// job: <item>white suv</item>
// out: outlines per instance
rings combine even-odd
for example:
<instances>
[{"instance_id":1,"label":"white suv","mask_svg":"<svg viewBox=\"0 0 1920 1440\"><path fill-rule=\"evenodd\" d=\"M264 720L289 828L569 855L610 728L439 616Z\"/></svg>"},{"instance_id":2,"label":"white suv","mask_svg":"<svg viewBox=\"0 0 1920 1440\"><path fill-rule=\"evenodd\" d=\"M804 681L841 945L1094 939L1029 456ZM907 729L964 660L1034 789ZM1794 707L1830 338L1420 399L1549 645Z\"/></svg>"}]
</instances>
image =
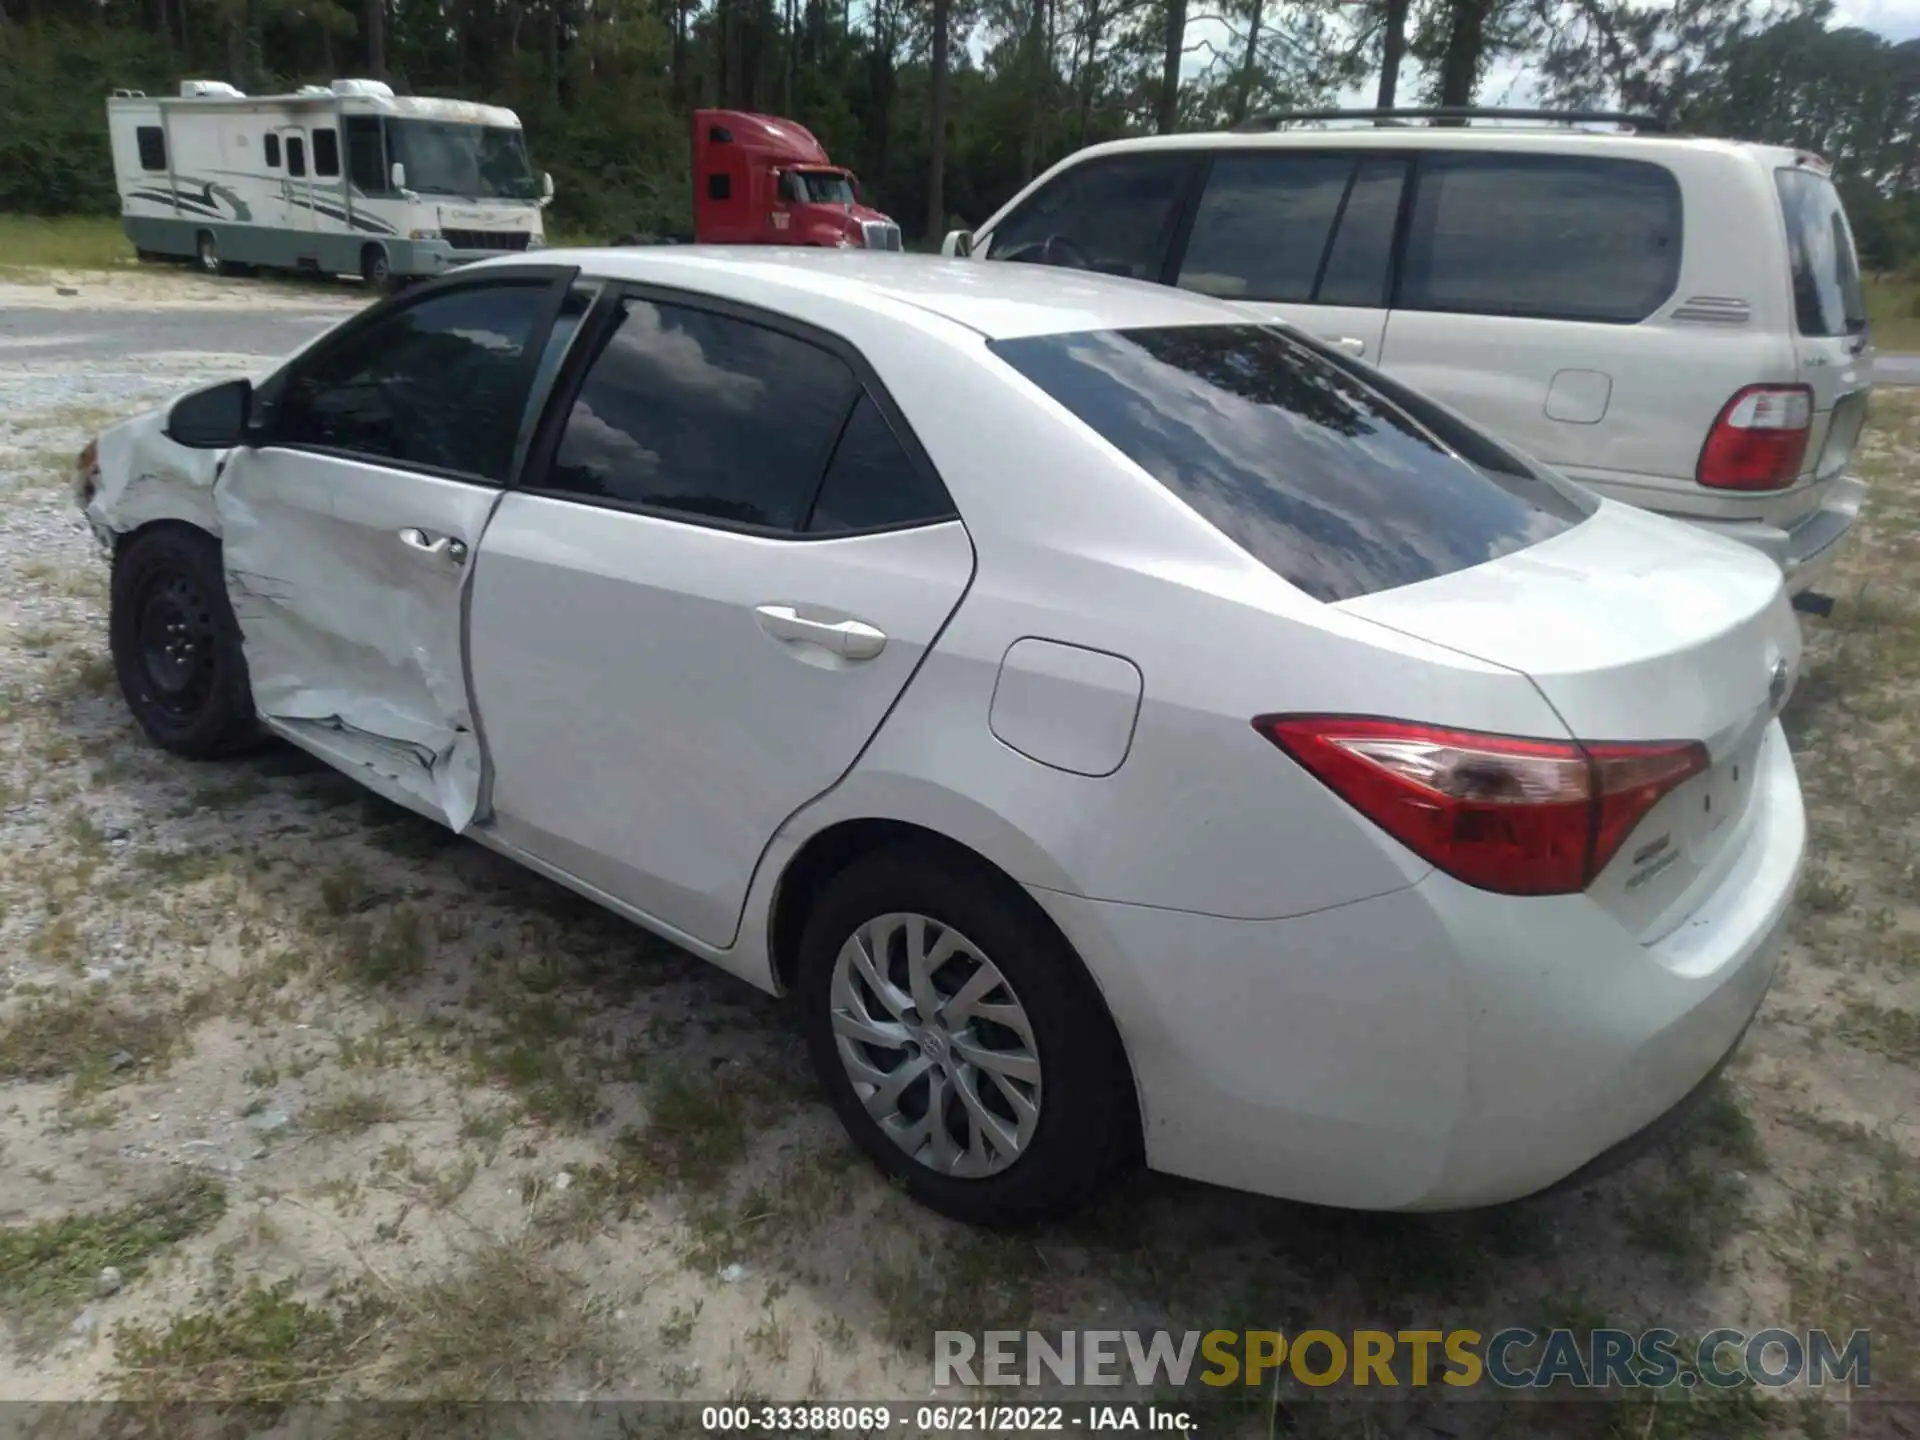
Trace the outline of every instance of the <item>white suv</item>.
<instances>
[{"instance_id":1,"label":"white suv","mask_svg":"<svg viewBox=\"0 0 1920 1440\"><path fill-rule=\"evenodd\" d=\"M1079 267L1164 283L1244 303L1370 361L1600 493L1745 541L1777 560L1801 609L1828 608L1812 589L1856 521L1866 486L1846 473L1866 414L1872 362L1852 235L1824 161L1786 148L1634 132L1632 116L1556 115L1541 125L1549 113L1400 111L1270 116L1239 131L1120 141L1079 151L1032 182L978 231L947 236L946 253ZM1403 117L1508 122L1411 127ZM1605 133L1569 124L1596 120L1620 127ZM1356 118L1365 126L1333 129L1326 122Z\"/></svg>"}]
</instances>

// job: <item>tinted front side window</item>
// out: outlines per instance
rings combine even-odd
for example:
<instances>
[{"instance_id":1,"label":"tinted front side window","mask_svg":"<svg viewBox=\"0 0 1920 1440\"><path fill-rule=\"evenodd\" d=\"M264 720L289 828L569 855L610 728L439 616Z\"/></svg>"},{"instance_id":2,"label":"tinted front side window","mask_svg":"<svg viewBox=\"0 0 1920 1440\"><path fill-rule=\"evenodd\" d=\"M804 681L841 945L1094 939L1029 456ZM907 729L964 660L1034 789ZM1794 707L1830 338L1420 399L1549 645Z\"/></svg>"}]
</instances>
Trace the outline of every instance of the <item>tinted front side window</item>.
<instances>
[{"instance_id":1,"label":"tinted front side window","mask_svg":"<svg viewBox=\"0 0 1920 1440\"><path fill-rule=\"evenodd\" d=\"M292 375L274 432L275 443L312 445L365 457L456 472L502 483L509 472L525 395L525 351L547 305L547 286L537 283L495 285L433 296L390 315L322 354Z\"/></svg>"},{"instance_id":2,"label":"tinted front side window","mask_svg":"<svg viewBox=\"0 0 1920 1440\"><path fill-rule=\"evenodd\" d=\"M1225 325L1064 335L995 342L992 349L1254 557L1307 593L1328 602L1409 584L1488 561L1559 533L1585 517L1585 506L1542 480L1482 471L1450 451L1361 380L1266 326Z\"/></svg>"},{"instance_id":3,"label":"tinted front side window","mask_svg":"<svg viewBox=\"0 0 1920 1440\"><path fill-rule=\"evenodd\" d=\"M1330 236L1355 166L1351 155L1226 154L1214 159L1183 258L1178 283L1183 288L1235 299L1305 302L1313 297Z\"/></svg>"},{"instance_id":4,"label":"tinted front side window","mask_svg":"<svg viewBox=\"0 0 1920 1440\"><path fill-rule=\"evenodd\" d=\"M1682 213L1678 184L1666 168L1645 162L1588 157L1430 155L1421 164L1397 308L1628 323L1645 319L1673 292L1681 257Z\"/></svg>"},{"instance_id":5,"label":"tinted front side window","mask_svg":"<svg viewBox=\"0 0 1920 1440\"><path fill-rule=\"evenodd\" d=\"M1192 171L1192 161L1181 155L1167 155L1092 162L1068 171L1004 221L992 235L989 253L991 259L1024 261L1090 269L1139 279L1158 280L1170 245L1175 217Z\"/></svg>"},{"instance_id":6,"label":"tinted front side window","mask_svg":"<svg viewBox=\"0 0 1920 1440\"><path fill-rule=\"evenodd\" d=\"M1832 337L1861 333L1867 322L1858 263L1851 232L1837 191L1827 178L1803 170L1776 170L1775 180L1786 224L1798 332L1809 337Z\"/></svg>"},{"instance_id":7,"label":"tinted front side window","mask_svg":"<svg viewBox=\"0 0 1920 1440\"><path fill-rule=\"evenodd\" d=\"M914 464L876 403L863 392L857 401L836 446L806 527L811 534L894 527L949 518L956 512L941 482Z\"/></svg>"},{"instance_id":8,"label":"tinted front side window","mask_svg":"<svg viewBox=\"0 0 1920 1440\"><path fill-rule=\"evenodd\" d=\"M756 527L795 530L802 524L858 384L847 365L826 350L780 331L710 313L631 298L581 386L543 488Z\"/></svg>"},{"instance_id":9,"label":"tinted front side window","mask_svg":"<svg viewBox=\"0 0 1920 1440\"><path fill-rule=\"evenodd\" d=\"M352 184L366 194L384 193L389 186L388 168L385 162L380 120L373 116L349 116L345 120L348 172Z\"/></svg>"}]
</instances>

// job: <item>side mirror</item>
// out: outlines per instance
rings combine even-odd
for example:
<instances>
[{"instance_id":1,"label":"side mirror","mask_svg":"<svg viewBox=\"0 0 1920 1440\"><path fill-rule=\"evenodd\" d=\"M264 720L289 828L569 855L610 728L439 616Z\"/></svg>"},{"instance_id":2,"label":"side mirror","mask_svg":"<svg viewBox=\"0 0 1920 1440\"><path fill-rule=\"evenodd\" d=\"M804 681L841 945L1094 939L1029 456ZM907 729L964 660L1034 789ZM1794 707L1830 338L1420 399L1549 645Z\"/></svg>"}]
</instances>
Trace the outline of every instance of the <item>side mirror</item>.
<instances>
[{"instance_id":1,"label":"side mirror","mask_svg":"<svg viewBox=\"0 0 1920 1440\"><path fill-rule=\"evenodd\" d=\"M943 256L954 258L968 258L973 252L973 232L966 230L949 231L943 241L941 252Z\"/></svg>"},{"instance_id":2,"label":"side mirror","mask_svg":"<svg viewBox=\"0 0 1920 1440\"><path fill-rule=\"evenodd\" d=\"M552 200L555 192L553 179L550 172L542 172L542 194L544 199Z\"/></svg>"},{"instance_id":3,"label":"side mirror","mask_svg":"<svg viewBox=\"0 0 1920 1440\"><path fill-rule=\"evenodd\" d=\"M168 415L166 433L176 444L195 449L226 449L246 443L248 422L253 408L253 386L249 379L243 378L222 383L189 394L174 404Z\"/></svg>"},{"instance_id":4,"label":"side mirror","mask_svg":"<svg viewBox=\"0 0 1920 1440\"><path fill-rule=\"evenodd\" d=\"M393 161L390 167L390 181L393 191L405 191L407 184L407 172L404 163L399 161Z\"/></svg>"}]
</instances>

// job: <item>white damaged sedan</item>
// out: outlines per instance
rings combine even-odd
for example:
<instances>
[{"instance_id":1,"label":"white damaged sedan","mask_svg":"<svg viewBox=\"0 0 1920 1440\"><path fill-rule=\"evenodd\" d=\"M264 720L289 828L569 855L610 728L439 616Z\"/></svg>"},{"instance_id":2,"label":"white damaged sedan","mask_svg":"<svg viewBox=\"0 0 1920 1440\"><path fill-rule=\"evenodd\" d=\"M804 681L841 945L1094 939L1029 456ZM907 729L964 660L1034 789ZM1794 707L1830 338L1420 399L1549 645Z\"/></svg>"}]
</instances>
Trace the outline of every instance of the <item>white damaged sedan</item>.
<instances>
[{"instance_id":1,"label":"white damaged sedan","mask_svg":"<svg viewBox=\"0 0 1920 1440\"><path fill-rule=\"evenodd\" d=\"M1085 274L888 254L682 249L561 252L478 265L375 306L314 342L268 379L211 386L106 434L83 458L79 499L113 558L111 647L129 708L153 741L187 757L220 756L264 730L795 1004L830 1100L866 1153L926 1203L969 1221L1015 1223L1073 1208L1130 1163L1299 1200L1373 1209L1451 1209L1520 1197L1611 1165L1697 1095L1736 1045L1769 984L1806 837L1801 795L1778 717L1797 668L1800 636L1773 563L1740 546L1589 496L1362 364L1204 297Z\"/></svg>"}]
</instances>

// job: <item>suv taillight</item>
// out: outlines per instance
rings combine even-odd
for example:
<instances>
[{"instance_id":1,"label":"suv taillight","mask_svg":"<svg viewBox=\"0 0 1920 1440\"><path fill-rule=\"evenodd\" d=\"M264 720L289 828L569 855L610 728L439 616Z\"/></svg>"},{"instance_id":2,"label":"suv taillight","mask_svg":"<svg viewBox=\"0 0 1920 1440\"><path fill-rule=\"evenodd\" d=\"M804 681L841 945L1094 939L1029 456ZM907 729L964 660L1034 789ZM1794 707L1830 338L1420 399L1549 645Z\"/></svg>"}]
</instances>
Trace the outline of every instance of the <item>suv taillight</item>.
<instances>
[{"instance_id":1,"label":"suv taillight","mask_svg":"<svg viewBox=\"0 0 1920 1440\"><path fill-rule=\"evenodd\" d=\"M1790 486L1800 473L1809 440L1812 415L1812 395L1808 386L1751 386L1738 391L1722 409L1711 428L1697 465L1697 483L1712 488L1752 491L1776 490Z\"/></svg>"},{"instance_id":2,"label":"suv taillight","mask_svg":"<svg viewBox=\"0 0 1920 1440\"><path fill-rule=\"evenodd\" d=\"M1472 886L1513 896L1579 893L1605 868L1629 833L1662 797L1710 764L1705 747L1698 742L1598 743L1516 738L1371 717L1272 715L1255 718L1253 727L1370 820L1426 860Z\"/></svg>"}]
</instances>

